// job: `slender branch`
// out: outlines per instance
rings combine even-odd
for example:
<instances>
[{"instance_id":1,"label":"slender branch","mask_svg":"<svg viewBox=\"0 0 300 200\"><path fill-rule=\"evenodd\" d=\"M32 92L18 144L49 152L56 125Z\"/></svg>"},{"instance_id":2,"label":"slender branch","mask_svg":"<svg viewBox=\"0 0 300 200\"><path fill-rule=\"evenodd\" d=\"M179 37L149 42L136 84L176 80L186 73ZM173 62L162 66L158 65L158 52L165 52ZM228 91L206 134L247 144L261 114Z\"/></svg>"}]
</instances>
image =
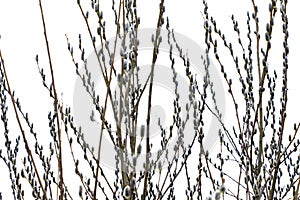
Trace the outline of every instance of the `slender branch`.
<instances>
[{"instance_id":1,"label":"slender branch","mask_svg":"<svg viewBox=\"0 0 300 200\"><path fill-rule=\"evenodd\" d=\"M58 99L56 90L54 74L51 57L50 51L47 34L44 16L43 9L42 5L41 0L39 0L39 4L42 20L44 32L44 36L46 44L47 50L48 58L51 74L53 88L54 98L54 108L56 117L58 136L58 145L59 151L58 160L59 180L60 195L59 199L62 200L63 200L64 194L64 185L63 176L62 157L62 147L61 134L60 123L58 113Z\"/></svg>"},{"instance_id":2,"label":"slender branch","mask_svg":"<svg viewBox=\"0 0 300 200\"><path fill-rule=\"evenodd\" d=\"M162 23L162 19L164 11L164 0L161 0L160 5L160 10L158 19L157 24L156 32L155 36L153 52L150 76L149 90L148 99L148 104L146 124L147 125L146 129L146 162L145 171L144 184L143 189L142 200L146 200L145 199L147 195L147 184L149 169L150 149L150 124L151 108L153 84L154 74L154 69L157 58L158 52L159 41L158 41L160 33L160 28Z\"/></svg>"},{"instance_id":3,"label":"slender branch","mask_svg":"<svg viewBox=\"0 0 300 200\"><path fill-rule=\"evenodd\" d=\"M43 185L38 171L36 165L35 161L33 157L32 152L29 146L29 144L26 137L25 132L23 128L20 120L19 115L17 111L16 104L14 97L13 97L9 82L9 80L7 74L6 69L2 55L1 50L0 51L0 57L2 65L3 72L6 80L7 86L7 90L11 98L11 99L13 106L16 119L20 130L22 135L23 140L25 144L25 148L32 162L34 170L37 176L38 181L41 189L42 189L44 199L48 199L47 196L45 189ZM1 64L0 66L1 68Z\"/></svg>"},{"instance_id":4,"label":"slender branch","mask_svg":"<svg viewBox=\"0 0 300 200\"><path fill-rule=\"evenodd\" d=\"M94 191L93 195L94 199L96 199L97 193L97 181L99 173L99 169L98 169L100 164L101 148L102 140L103 136L103 132L105 123L105 114L106 114L108 98L110 93L110 85L112 78L112 74L114 67L114 58L112 58L112 64L110 70L109 79L106 94L103 114L101 120L102 121L99 139L98 154L97 164L96 173L95 183L94 187ZM118 37L117 36L120 30L118 25L117 30L115 36L114 46L113 57L115 56L117 40ZM121 160L122 175L123 183L125 178L123 167L123 157ZM118 24L120 19L121 4L121 0L120 0L119 4L118 19L117 18ZM102 37L100 37L101 39L101 43L103 43L102 41ZM118 137L122 135L120 133ZM97 12L99 19L99 11L98 14ZM98 3L99 7L100 6L99 4L99 0ZM100 10L100 9L101 8L97 9Z\"/></svg>"}]
</instances>

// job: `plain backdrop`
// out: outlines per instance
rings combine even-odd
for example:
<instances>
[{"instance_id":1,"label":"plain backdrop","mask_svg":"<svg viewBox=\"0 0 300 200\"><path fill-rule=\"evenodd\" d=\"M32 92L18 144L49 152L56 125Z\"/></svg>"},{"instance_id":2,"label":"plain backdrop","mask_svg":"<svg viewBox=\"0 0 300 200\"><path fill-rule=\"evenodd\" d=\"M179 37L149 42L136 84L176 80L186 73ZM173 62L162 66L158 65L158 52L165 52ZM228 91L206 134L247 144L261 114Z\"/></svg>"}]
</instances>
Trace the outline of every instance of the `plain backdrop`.
<instances>
[{"instance_id":1,"label":"plain backdrop","mask_svg":"<svg viewBox=\"0 0 300 200\"><path fill-rule=\"evenodd\" d=\"M50 103L47 91L43 88L35 61L36 54L39 54L40 65L49 73L41 17L39 7L38 0L16 0L12 1L4 0L0 0L0 48L4 57L11 86L16 91L16 95L21 99L22 105L25 111L29 112L32 120L36 125L38 129L43 131L43 127L47 127L47 116ZM42 0L44 12L53 63L59 94L63 94L64 102L69 105L72 105L73 99L73 90L75 82L74 67L68 52L65 34L69 37L70 41L77 47L78 35L80 32L84 38L87 34L86 28L75 0ZM292 124L300 121L300 108L299 104L300 98L298 86L299 84L299 62L300 42L299 15L300 2L296 0L290 0L288 5L289 25L289 31L290 35L289 42L290 51L289 60L290 65L288 82L289 88L288 123L292 131ZM203 46L204 39L203 32L203 19L200 11L203 9L202 1L198 0L189 0L185 1L173 0L166 0L166 15L169 16L171 25L174 30L190 38ZM225 34L228 33L228 38L234 40L234 35L232 32L231 14L235 14L243 31L246 31L245 27L246 11L252 11L251 0L209 0L209 11L215 18ZM138 12L141 17L141 23L140 28L154 28L156 24L159 0L152 1L138 1ZM112 17L112 11L110 9L110 1L103 2L104 16ZM113 21L107 21L108 38L115 36L110 27L114 27ZM0 178L8 177L6 169L0 160ZM0 191L5 191L9 193L10 189L1 179ZM281 64L280 58L281 52L278 57L272 57L272 62ZM91 53L92 49L87 39L85 41L87 52ZM266 11L269 0L265 0L260 3ZM263 16L267 14L260 8L261 21L265 20ZM232 105L228 104L226 109L230 111ZM4 143L0 141L1 148ZM275 48L273 53L278 53ZM227 115L225 112L225 120ZM12 131L18 131L18 129Z\"/></svg>"}]
</instances>

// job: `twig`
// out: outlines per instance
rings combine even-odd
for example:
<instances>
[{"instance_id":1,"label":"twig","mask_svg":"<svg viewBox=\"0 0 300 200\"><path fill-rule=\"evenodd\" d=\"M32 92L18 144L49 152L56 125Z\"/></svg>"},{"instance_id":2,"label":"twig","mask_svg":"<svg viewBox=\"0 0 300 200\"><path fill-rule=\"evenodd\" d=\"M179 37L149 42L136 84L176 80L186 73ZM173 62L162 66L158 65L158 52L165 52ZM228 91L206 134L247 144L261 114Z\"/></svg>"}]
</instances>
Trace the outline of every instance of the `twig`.
<instances>
[{"instance_id":1,"label":"twig","mask_svg":"<svg viewBox=\"0 0 300 200\"><path fill-rule=\"evenodd\" d=\"M42 5L41 0L39 0L39 5L42 19L44 34L45 41L46 43L48 58L52 81L54 97L54 108L56 117L58 136L59 151L58 160L59 180L60 195L58 199L63 200L64 194L64 186L63 188L64 182L63 177L62 158L62 149L61 132L59 119L58 112L58 99L55 84L54 74L53 69L48 40L45 22Z\"/></svg>"}]
</instances>

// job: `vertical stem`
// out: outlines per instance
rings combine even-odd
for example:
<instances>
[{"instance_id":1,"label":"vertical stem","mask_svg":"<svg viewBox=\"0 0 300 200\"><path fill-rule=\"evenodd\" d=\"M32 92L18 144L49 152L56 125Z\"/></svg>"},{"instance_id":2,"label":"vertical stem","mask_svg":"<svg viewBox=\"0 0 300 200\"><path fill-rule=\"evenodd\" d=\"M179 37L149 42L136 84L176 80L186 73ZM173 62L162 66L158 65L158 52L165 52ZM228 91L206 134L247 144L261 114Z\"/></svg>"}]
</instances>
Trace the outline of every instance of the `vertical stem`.
<instances>
[{"instance_id":1,"label":"vertical stem","mask_svg":"<svg viewBox=\"0 0 300 200\"><path fill-rule=\"evenodd\" d=\"M97 185L99 173L100 160L101 156L101 147L102 141L105 122L105 116L106 114L108 97L110 96L110 85L112 78L112 74L114 67L114 59L112 59L112 64L110 69L109 80L108 78L107 88L104 106L103 114L101 120L102 121L101 124L100 136L99 140L98 155L96 173L94 188L93 197L96 200L97 192ZM117 30L115 35L114 48L113 54L115 57L117 39L118 37L117 36L120 30L119 31L119 26L117 26ZM120 0L119 4L118 19L117 18L119 24L122 0ZM98 11L98 17L99 15L100 7L99 0L98 1L99 8ZM121 159L121 163L122 167L121 168L123 169L123 159ZM124 178L123 171L122 172L122 179L124 183ZM120 134L121 135L118 130L118 138ZM100 37L102 44L102 37ZM97 52L96 55L98 58Z\"/></svg>"},{"instance_id":2,"label":"vertical stem","mask_svg":"<svg viewBox=\"0 0 300 200\"><path fill-rule=\"evenodd\" d=\"M150 128L151 108L153 84L154 72L154 67L157 59L158 49L159 44L158 39L160 34L160 30L162 18L164 10L164 0L161 0L160 4L160 8L159 17L157 23L156 35L155 36L153 53L152 58L151 70L150 77L150 81L149 88L147 113L146 126L147 126L146 131L146 164L145 168L144 185L142 197L142 200L146 200L145 199L147 195L147 183L149 170L150 142Z\"/></svg>"},{"instance_id":3,"label":"vertical stem","mask_svg":"<svg viewBox=\"0 0 300 200\"><path fill-rule=\"evenodd\" d=\"M63 184L64 184L63 178L62 159L62 151L61 132L59 119L58 112L58 101L57 94L56 90L55 83L53 68L51 58L49 45L47 35L46 28L41 0L39 0L39 5L41 13L42 20L44 32L44 34L47 50L48 58L51 74L53 88L54 96L54 106L56 118L58 135L58 149L59 151L58 156L58 160L59 180L60 195L59 199L62 200L63 200L64 192Z\"/></svg>"},{"instance_id":4,"label":"vertical stem","mask_svg":"<svg viewBox=\"0 0 300 200\"><path fill-rule=\"evenodd\" d=\"M294 195L293 200L297 200L299 195L300 185L300 176L298 176L298 182L295 194Z\"/></svg>"},{"instance_id":5,"label":"vertical stem","mask_svg":"<svg viewBox=\"0 0 300 200\"><path fill-rule=\"evenodd\" d=\"M263 88L262 76L261 72L260 59L260 43L259 28L258 15L257 17L258 12L257 7L254 1L255 0L252 0L252 4L253 4L255 19L256 29L256 47L257 65L258 69L259 87L259 100L260 98L259 104L259 108L258 106L259 112L259 124L258 122L259 130L259 143L258 158L257 156L258 162L258 166L256 171L255 172L257 176L259 172L262 164L262 160L263 142L263 116L262 101L262 97L263 93L261 89L262 86Z\"/></svg>"}]
</instances>

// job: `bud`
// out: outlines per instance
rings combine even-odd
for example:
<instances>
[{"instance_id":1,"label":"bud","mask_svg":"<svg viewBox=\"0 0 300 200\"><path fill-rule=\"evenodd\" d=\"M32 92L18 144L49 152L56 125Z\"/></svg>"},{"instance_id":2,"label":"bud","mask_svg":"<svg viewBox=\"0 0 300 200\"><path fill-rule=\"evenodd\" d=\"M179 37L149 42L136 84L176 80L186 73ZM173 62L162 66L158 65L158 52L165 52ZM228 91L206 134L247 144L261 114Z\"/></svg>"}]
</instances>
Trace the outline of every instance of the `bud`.
<instances>
[{"instance_id":1,"label":"bud","mask_svg":"<svg viewBox=\"0 0 300 200\"><path fill-rule=\"evenodd\" d=\"M221 197L220 192L216 192L215 195L215 200L219 200Z\"/></svg>"},{"instance_id":2,"label":"bud","mask_svg":"<svg viewBox=\"0 0 300 200\"><path fill-rule=\"evenodd\" d=\"M266 28L267 32L270 32L270 27L269 23L267 23Z\"/></svg>"},{"instance_id":3,"label":"bud","mask_svg":"<svg viewBox=\"0 0 300 200\"><path fill-rule=\"evenodd\" d=\"M162 169L162 164L160 160L159 159L158 166L158 170L161 171Z\"/></svg>"},{"instance_id":4,"label":"bud","mask_svg":"<svg viewBox=\"0 0 300 200\"><path fill-rule=\"evenodd\" d=\"M126 185L123 191L123 197L126 199L130 199L130 187L127 185Z\"/></svg>"},{"instance_id":5,"label":"bud","mask_svg":"<svg viewBox=\"0 0 300 200\"><path fill-rule=\"evenodd\" d=\"M143 124L141 127L141 132L140 133L141 137L144 137L145 127Z\"/></svg>"},{"instance_id":6,"label":"bud","mask_svg":"<svg viewBox=\"0 0 300 200\"><path fill-rule=\"evenodd\" d=\"M273 7L271 3L269 3L269 11L271 12Z\"/></svg>"},{"instance_id":7,"label":"bud","mask_svg":"<svg viewBox=\"0 0 300 200\"><path fill-rule=\"evenodd\" d=\"M269 41L270 39L270 37L268 33L265 34L266 41Z\"/></svg>"},{"instance_id":8,"label":"bud","mask_svg":"<svg viewBox=\"0 0 300 200\"><path fill-rule=\"evenodd\" d=\"M138 155L141 154L142 148L141 144L139 144L137 148L137 153Z\"/></svg>"},{"instance_id":9,"label":"bud","mask_svg":"<svg viewBox=\"0 0 300 200\"><path fill-rule=\"evenodd\" d=\"M120 56L123 57L124 55L124 49L121 45L120 50Z\"/></svg>"},{"instance_id":10,"label":"bud","mask_svg":"<svg viewBox=\"0 0 300 200\"><path fill-rule=\"evenodd\" d=\"M223 184L220 188L220 192L223 193L227 190L226 189L224 185Z\"/></svg>"},{"instance_id":11,"label":"bud","mask_svg":"<svg viewBox=\"0 0 300 200\"><path fill-rule=\"evenodd\" d=\"M135 177L132 177L131 184L132 187L135 187L136 181Z\"/></svg>"}]
</instances>

